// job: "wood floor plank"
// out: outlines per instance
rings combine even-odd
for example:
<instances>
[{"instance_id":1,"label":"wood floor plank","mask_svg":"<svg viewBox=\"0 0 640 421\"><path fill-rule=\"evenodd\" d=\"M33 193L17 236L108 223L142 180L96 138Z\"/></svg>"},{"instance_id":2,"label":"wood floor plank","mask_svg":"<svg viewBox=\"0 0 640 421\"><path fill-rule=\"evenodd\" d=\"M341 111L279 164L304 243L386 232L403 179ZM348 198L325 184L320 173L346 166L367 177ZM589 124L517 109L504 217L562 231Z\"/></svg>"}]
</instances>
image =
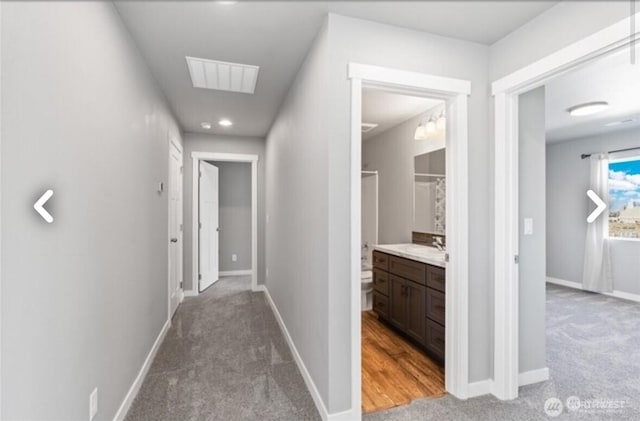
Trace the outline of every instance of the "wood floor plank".
<instances>
[{"instance_id":1,"label":"wood floor plank","mask_svg":"<svg viewBox=\"0 0 640 421\"><path fill-rule=\"evenodd\" d=\"M362 409L363 413L375 412L401 405L405 405L418 398L433 397L440 397L447 393L444 387L444 369L416 348L379 321L374 312L362 312Z\"/></svg>"}]
</instances>

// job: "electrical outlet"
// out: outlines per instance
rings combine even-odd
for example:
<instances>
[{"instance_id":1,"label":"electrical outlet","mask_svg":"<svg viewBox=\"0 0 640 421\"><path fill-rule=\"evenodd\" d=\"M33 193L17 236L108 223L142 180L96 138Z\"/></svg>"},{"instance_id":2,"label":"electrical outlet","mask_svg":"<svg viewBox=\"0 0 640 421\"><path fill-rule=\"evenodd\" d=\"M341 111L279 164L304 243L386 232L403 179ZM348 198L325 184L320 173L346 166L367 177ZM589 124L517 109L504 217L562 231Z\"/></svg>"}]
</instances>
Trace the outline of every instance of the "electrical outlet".
<instances>
[{"instance_id":1,"label":"electrical outlet","mask_svg":"<svg viewBox=\"0 0 640 421\"><path fill-rule=\"evenodd\" d=\"M90 400L89 405L90 403L90 415L89 420L92 421L96 415L98 411L98 388L96 387L91 393L89 398Z\"/></svg>"},{"instance_id":2,"label":"electrical outlet","mask_svg":"<svg viewBox=\"0 0 640 421\"><path fill-rule=\"evenodd\" d=\"M237 254L232 254L232 261L235 262L237 261Z\"/></svg>"}]
</instances>

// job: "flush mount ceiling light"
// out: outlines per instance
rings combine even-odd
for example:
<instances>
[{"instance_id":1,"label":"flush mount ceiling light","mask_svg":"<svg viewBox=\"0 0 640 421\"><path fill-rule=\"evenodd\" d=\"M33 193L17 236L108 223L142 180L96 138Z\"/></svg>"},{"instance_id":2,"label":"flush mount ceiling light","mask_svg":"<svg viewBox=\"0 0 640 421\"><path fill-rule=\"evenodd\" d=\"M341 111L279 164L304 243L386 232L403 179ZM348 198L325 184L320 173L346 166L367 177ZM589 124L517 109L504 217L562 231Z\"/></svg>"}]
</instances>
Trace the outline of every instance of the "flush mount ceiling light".
<instances>
[{"instance_id":1,"label":"flush mount ceiling light","mask_svg":"<svg viewBox=\"0 0 640 421\"><path fill-rule=\"evenodd\" d=\"M237 3L237 1L217 1L218 4L223 5L233 5Z\"/></svg>"},{"instance_id":2,"label":"flush mount ceiling light","mask_svg":"<svg viewBox=\"0 0 640 421\"><path fill-rule=\"evenodd\" d=\"M231 121L228 119L221 119L218 123L220 126L225 127L229 127L233 125L232 121Z\"/></svg>"},{"instance_id":3,"label":"flush mount ceiling light","mask_svg":"<svg viewBox=\"0 0 640 421\"><path fill-rule=\"evenodd\" d=\"M363 133L367 133L378 127L378 124L372 123L363 123L365 122L361 123L361 132Z\"/></svg>"},{"instance_id":4,"label":"flush mount ceiling light","mask_svg":"<svg viewBox=\"0 0 640 421\"><path fill-rule=\"evenodd\" d=\"M595 114L599 112L603 111L609 107L609 104L605 101L597 101L593 102L585 103L573 106L567 109L571 116L585 116Z\"/></svg>"},{"instance_id":5,"label":"flush mount ceiling light","mask_svg":"<svg viewBox=\"0 0 640 421\"><path fill-rule=\"evenodd\" d=\"M187 56L186 59L193 86L200 88L250 94L254 94L259 71L259 66L219 61L190 57Z\"/></svg>"},{"instance_id":6,"label":"flush mount ceiling light","mask_svg":"<svg viewBox=\"0 0 640 421\"><path fill-rule=\"evenodd\" d=\"M212 128L211 123L207 122L203 122L200 124L202 128L208 130Z\"/></svg>"},{"instance_id":7,"label":"flush mount ceiling light","mask_svg":"<svg viewBox=\"0 0 640 421\"><path fill-rule=\"evenodd\" d=\"M630 118L628 119L617 121L606 123L605 126L609 127L616 126L618 125L631 123L636 121L636 118Z\"/></svg>"}]
</instances>

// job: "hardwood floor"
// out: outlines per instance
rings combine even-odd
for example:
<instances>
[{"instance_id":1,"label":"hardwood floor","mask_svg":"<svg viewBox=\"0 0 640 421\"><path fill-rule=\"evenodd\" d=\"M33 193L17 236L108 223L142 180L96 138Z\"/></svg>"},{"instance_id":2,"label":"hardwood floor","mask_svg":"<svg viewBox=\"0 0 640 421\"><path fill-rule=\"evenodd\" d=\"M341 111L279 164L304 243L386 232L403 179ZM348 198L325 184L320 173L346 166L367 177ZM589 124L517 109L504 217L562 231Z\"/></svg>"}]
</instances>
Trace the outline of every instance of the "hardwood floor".
<instances>
[{"instance_id":1,"label":"hardwood floor","mask_svg":"<svg viewBox=\"0 0 640 421\"><path fill-rule=\"evenodd\" d=\"M362 312L362 409L363 413L375 412L401 405L405 405L418 398L430 397L434 398L443 396L446 392L444 386L444 369L431 360L424 354L380 322L372 311Z\"/></svg>"}]
</instances>

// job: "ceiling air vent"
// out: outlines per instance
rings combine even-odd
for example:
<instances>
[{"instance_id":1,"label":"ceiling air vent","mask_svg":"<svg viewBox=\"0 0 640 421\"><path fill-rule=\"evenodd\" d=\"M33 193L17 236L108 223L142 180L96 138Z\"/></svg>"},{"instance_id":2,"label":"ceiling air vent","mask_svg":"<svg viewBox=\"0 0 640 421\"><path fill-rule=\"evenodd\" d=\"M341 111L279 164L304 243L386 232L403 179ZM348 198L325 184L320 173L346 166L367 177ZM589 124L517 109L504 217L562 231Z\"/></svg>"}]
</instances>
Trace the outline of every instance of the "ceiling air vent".
<instances>
[{"instance_id":1,"label":"ceiling air vent","mask_svg":"<svg viewBox=\"0 0 640 421\"><path fill-rule=\"evenodd\" d=\"M251 94L254 94L256 84L259 70L259 66L240 64L190 57L187 56L186 59L192 81L194 87L199 88Z\"/></svg>"},{"instance_id":2,"label":"ceiling air vent","mask_svg":"<svg viewBox=\"0 0 640 421\"><path fill-rule=\"evenodd\" d=\"M378 124L372 123L364 123L364 121L361 125L361 132L363 133L367 133L374 129L378 126Z\"/></svg>"}]
</instances>

